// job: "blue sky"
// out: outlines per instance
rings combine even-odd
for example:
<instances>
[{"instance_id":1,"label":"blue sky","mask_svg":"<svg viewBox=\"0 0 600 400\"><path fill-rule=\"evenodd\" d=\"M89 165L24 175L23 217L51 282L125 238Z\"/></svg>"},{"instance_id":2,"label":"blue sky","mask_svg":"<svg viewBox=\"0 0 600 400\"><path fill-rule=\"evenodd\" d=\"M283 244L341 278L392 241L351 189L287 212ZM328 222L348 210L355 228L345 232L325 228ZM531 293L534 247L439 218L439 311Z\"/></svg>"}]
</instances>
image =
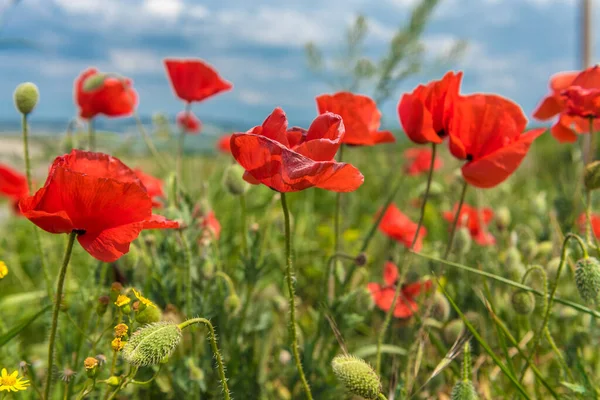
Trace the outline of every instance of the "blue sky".
<instances>
[{"instance_id":1,"label":"blue sky","mask_svg":"<svg viewBox=\"0 0 600 400\"><path fill-rule=\"evenodd\" d=\"M34 81L41 89L41 101L33 118L67 119L75 114L72 96L72 81L88 65L132 77L140 96L139 112L144 116L157 111L175 113L183 107L172 94L161 61L165 57L200 57L217 67L223 76L234 83L234 91L213 98L194 108L201 119L231 119L258 125L275 106L282 106L293 123L303 125L316 114L314 97L332 89L307 69L302 46L312 39L329 55L338 51L344 30L358 12L368 16L371 29L367 42L369 53L379 54L383 52L396 27L405 23L415 0L220 0L22 0L6 17L1 33L5 37L20 37L36 43L35 49L2 48L0 55L0 120L16 118L12 101L12 90L21 81ZM498 93L516 100L529 116L541 97L546 93L548 77L557 71L578 68L577 20L577 0L442 0L424 36L424 43L432 58L445 52L455 39L466 39L470 45L463 58L450 68L464 70L463 94L478 91ZM391 127L398 126L395 108L398 98L417 84L442 76L444 70L437 70L409 79L383 108L385 123ZM600 24L595 24L594 36L599 39ZM600 55L600 41L596 39L595 53ZM10 1L0 0L0 5L6 6Z\"/></svg>"}]
</instances>

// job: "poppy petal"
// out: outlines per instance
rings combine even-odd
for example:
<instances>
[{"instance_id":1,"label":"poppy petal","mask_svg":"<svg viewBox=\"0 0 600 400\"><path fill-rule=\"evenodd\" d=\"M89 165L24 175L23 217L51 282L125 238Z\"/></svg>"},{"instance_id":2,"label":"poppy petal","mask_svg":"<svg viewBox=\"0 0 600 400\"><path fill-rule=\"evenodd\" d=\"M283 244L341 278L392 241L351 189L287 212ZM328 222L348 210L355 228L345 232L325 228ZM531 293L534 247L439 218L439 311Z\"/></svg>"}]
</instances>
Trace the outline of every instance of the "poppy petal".
<instances>
[{"instance_id":1,"label":"poppy petal","mask_svg":"<svg viewBox=\"0 0 600 400\"><path fill-rule=\"evenodd\" d=\"M114 262L129 251L131 242L137 238L142 229L143 224L138 222L103 230L99 232L89 231L84 234L77 237L78 241L87 252L98 260L106 262Z\"/></svg>"},{"instance_id":2,"label":"poppy petal","mask_svg":"<svg viewBox=\"0 0 600 400\"><path fill-rule=\"evenodd\" d=\"M344 125L340 116L332 113L327 112L318 116L313 122L306 133L305 141L293 149L294 151L316 161L331 161L335 156L341 144L341 140L344 135Z\"/></svg>"},{"instance_id":3,"label":"poppy petal","mask_svg":"<svg viewBox=\"0 0 600 400\"><path fill-rule=\"evenodd\" d=\"M537 108L534 112L533 117L539 120L547 120L552 118L563 111L564 106L558 100L558 99L552 96L547 96Z\"/></svg>"},{"instance_id":4,"label":"poppy petal","mask_svg":"<svg viewBox=\"0 0 600 400\"><path fill-rule=\"evenodd\" d=\"M149 219L142 222L143 229L178 229L180 226L179 222L166 219L164 216L153 214Z\"/></svg>"},{"instance_id":5,"label":"poppy petal","mask_svg":"<svg viewBox=\"0 0 600 400\"><path fill-rule=\"evenodd\" d=\"M393 133L389 131L378 131L372 135L375 144L388 143L395 143L396 139Z\"/></svg>"},{"instance_id":6,"label":"poppy petal","mask_svg":"<svg viewBox=\"0 0 600 400\"><path fill-rule=\"evenodd\" d=\"M384 275L384 281L387 285L392 286L390 285L395 285L398 278L398 270L395 264L389 261L385 263L383 277Z\"/></svg>"},{"instance_id":7,"label":"poppy petal","mask_svg":"<svg viewBox=\"0 0 600 400\"><path fill-rule=\"evenodd\" d=\"M433 120L430 111L426 109L421 99L411 94L405 94L402 98L398 106L398 114L405 133L411 141L420 144L429 143L442 143L442 138L437 135L433 128Z\"/></svg>"}]
</instances>

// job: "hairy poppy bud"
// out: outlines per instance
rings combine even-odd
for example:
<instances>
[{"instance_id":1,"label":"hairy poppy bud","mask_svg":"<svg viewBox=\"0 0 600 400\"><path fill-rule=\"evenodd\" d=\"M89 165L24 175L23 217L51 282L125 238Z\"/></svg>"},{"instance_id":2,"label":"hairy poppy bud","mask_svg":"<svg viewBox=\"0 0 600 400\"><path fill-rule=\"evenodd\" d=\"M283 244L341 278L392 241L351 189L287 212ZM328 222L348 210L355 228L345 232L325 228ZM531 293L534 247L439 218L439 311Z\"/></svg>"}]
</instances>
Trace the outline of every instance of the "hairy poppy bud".
<instances>
[{"instance_id":1,"label":"hairy poppy bud","mask_svg":"<svg viewBox=\"0 0 600 400\"><path fill-rule=\"evenodd\" d=\"M511 222L511 213L508 207L503 206L498 209L495 214L495 217L496 225L500 231L508 228Z\"/></svg>"},{"instance_id":2,"label":"hairy poppy bud","mask_svg":"<svg viewBox=\"0 0 600 400\"><path fill-rule=\"evenodd\" d=\"M595 257L587 257L576 262L575 269L575 282L580 295L585 302L590 303L595 302L600 291L600 262Z\"/></svg>"},{"instance_id":3,"label":"hairy poppy bud","mask_svg":"<svg viewBox=\"0 0 600 400\"><path fill-rule=\"evenodd\" d=\"M160 309L153 305L149 305L151 306L147 306L140 311L136 313L136 321L141 324L147 324L154 323L160 321L162 317L162 313Z\"/></svg>"},{"instance_id":4,"label":"hairy poppy bud","mask_svg":"<svg viewBox=\"0 0 600 400\"><path fill-rule=\"evenodd\" d=\"M355 395L360 396L368 400L374 400L378 398L382 385L379 377L370 365L362 359L348 355L338 355L332 361L333 371L338 380L340 380L349 392Z\"/></svg>"},{"instance_id":5,"label":"hairy poppy bud","mask_svg":"<svg viewBox=\"0 0 600 400\"><path fill-rule=\"evenodd\" d=\"M446 324L443 329L442 335L446 344L451 345L454 343L463 332L465 328L463 321L460 319L454 319Z\"/></svg>"},{"instance_id":6,"label":"hairy poppy bud","mask_svg":"<svg viewBox=\"0 0 600 400\"><path fill-rule=\"evenodd\" d=\"M223 182L224 187L233 195L241 195L245 193L249 188L250 184L245 181L243 177L245 171L243 167L236 163L229 166L225 171Z\"/></svg>"},{"instance_id":7,"label":"hairy poppy bud","mask_svg":"<svg viewBox=\"0 0 600 400\"><path fill-rule=\"evenodd\" d=\"M554 248L552 241L543 241L539 243L538 244L537 246L538 256L544 257L547 257L551 255Z\"/></svg>"},{"instance_id":8,"label":"hairy poppy bud","mask_svg":"<svg viewBox=\"0 0 600 400\"><path fill-rule=\"evenodd\" d=\"M460 381L456 383L452 390L451 395L451 400L478 400L479 397L471 381L467 380L468 381Z\"/></svg>"},{"instance_id":9,"label":"hairy poppy bud","mask_svg":"<svg viewBox=\"0 0 600 400\"><path fill-rule=\"evenodd\" d=\"M92 92L96 90L101 88L104 84L104 82L108 75L101 73L97 73L87 77L83 83L82 88L83 92Z\"/></svg>"},{"instance_id":10,"label":"hairy poppy bud","mask_svg":"<svg viewBox=\"0 0 600 400\"><path fill-rule=\"evenodd\" d=\"M536 241L532 239L530 239L525 242L522 248L522 253L526 260L532 260L537 255L538 251L538 245Z\"/></svg>"},{"instance_id":11,"label":"hairy poppy bud","mask_svg":"<svg viewBox=\"0 0 600 400\"><path fill-rule=\"evenodd\" d=\"M505 262L506 268L512 278L516 279L524 274L525 270L524 266L521 259L521 254L517 248L512 245L506 252L505 258Z\"/></svg>"},{"instance_id":12,"label":"hairy poppy bud","mask_svg":"<svg viewBox=\"0 0 600 400\"><path fill-rule=\"evenodd\" d=\"M129 363L135 366L142 366L157 365L166 357L170 356L181 340L182 333L180 328L175 324L171 322L157 322L145 326L134 332L122 351L123 358Z\"/></svg>"},{"instance_id":13,"label":"hairy poppy bud","mask_svg":"<svg viewBox=\"0 0 600 400\"><path fill-rule=\"evenodd\" d=\"M122 284L118 282L114 282L111 286L110 295L109 293L110 298L114 303L122 292L123 288Z\"/></svg>"},{"instance_id":14,"label":"hairy poppy bud","mask_svg":"<svg viewBox=\"0 0 600 400\"><path fill-rule=\"evenodd\" d=\"M555 277L559 266L561 261L560 257L554 257L547 263L546 268L547 273L549 278L552 279Z\"/></svg>"},{"instance_id":15,"label":"hairy poppy bud","mask_svg":"<svg viewBox=\"0 0 600 400\"><path fill-rule=\"evenodd\" d=\"M454 250L459 254L464 255L469 252L471 247L472 241L471 235L467 227L460 227L457 232L454 241Z\"/></svg>"},{"instance_id":16,"label":"hairy poppy bud","mask_svg":"<svg viewBox=\"0 0 600 400\"><path fill-rule=\"evenodd\" d=\"M450 315L450 305L446 297L442 293L436 292L434 295L434 302L432 310L432 314L433 318L441 322L446 322Z\"/></svg>"},{"instance_id":17,"label":"hairy poppy bud","mask_svg":"<svg viewBox=\"0 0 600 400\"><path fill-rule=\"evenodd\" d=\"M239 297L235 294L229 296L225 299L225 303L224 305L225 309L228 313L232 315L236 315L238 312L241 306L241 301Z\"/></svg>"},{"instance_id":18,"label":"hairy poppy bud","mask_svg":"<svg viewBox=\"0 0 600 400\"><path fill-rule=\"evenodd\" d=\"M36 105L39 99L39 92L38 87L34 84L30 82L26 82L18 85L14 92L14 102L17 109L20 113L26 115L32 112Z\"/></svg>"},{"instance_id":19,"label":"hairy poppy bud","mask_svg":"<svg viewBox=\"0 0 600 400\"><path fill-rule=\"evenodd\" d=\"M590 191L600 188L600 161L594 161L594 162L587 164L585 168L584 177L584 183L587 190Z\"/></svg>"},{"instance_id":20,"label":"hairy poppy bud","mask_svg":"<svg viewBox=\"0 0 600 400\"><path fill-rule=\"evenodd\" d=\"M511 300L514 311L521 315L530 315L535 308L535 298L533 293L523 290L516 290L512 295Z\"/></svg>"}]
</instances>

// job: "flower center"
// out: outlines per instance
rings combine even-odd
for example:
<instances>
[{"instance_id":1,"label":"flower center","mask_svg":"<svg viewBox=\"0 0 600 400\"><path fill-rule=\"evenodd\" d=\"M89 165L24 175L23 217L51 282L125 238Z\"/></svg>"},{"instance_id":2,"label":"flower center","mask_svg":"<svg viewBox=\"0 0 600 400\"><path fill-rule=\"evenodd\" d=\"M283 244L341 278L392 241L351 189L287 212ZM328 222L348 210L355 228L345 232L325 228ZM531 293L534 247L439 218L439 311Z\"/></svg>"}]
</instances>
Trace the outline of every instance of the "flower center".
<instances>
[{"instance_id":1,"label":"flower center","mask_svg":"<svg viewBox=\"0 0 600 400\"><path fill-rule=\"evenodd\" d=\"M16 378L9 375L3 378L0 378L0 384L6 386L13 386L17 383L17 379Z\"/></svg>"},{"instance_id":2,"label":"flower center","mask_svg":"<svg viewBox=\"0 0 600 400\"><path fill-rule=\"evenodd\" d=\"M73 233L77 234L78 235L83 235L87 232L86 231L85 229L73 229Z\"/></svg>"},{"instance_id":3,"label":"flower center","mask_svg":"<svg viewBox=\"0 0 600 400\"><path fill-rule=\"evenodd\" d=\"M438 135L438 137L442 138L446 136L446 133L444 129L441 130L435 133Z\"/></svg>"},{"instance_id":4,"label":"flower center","mask_svg":"<svg viewBox=\"0 0 600 400\"><path fill-rule=\"evenodd\" d=\"M473 161L473 155L469 154L466 155L466 160L469 161Z\"/></svg>"}]
</instances>

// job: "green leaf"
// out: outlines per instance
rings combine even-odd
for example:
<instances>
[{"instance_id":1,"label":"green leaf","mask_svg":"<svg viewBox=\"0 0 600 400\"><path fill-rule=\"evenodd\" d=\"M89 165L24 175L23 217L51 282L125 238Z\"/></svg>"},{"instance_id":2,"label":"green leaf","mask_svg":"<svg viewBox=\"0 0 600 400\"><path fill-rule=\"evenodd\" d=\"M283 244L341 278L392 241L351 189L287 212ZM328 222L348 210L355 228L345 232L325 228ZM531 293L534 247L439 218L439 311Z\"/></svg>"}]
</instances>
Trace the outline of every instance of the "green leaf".
<instances>
[{"instance_id":1,"label":"green leaf","mask_svg":"<svg viewBox=\"0 0 600 400\"><path fill-rule=\"evenodd\" d=\"M562 381L564 382L561 382L561 385L567 388L573 392L575 393L582 394L586 393L586 388L582 386L577 384L573 384L566 382Z\"/></svg>"},{"instance_id":2,"label":"green leaf","mask_svg":"<svg viewBox=\"0 0 600 400\"><path fill-rule=\"evenodd\" d=\"M367 358L376 354L377 350L377 345L369 345L360 348L352 353L354 355L361 358ZM407 351L403 348L393 345L383 344L381 347L381 352L383 353L399 355L403 356L407 354Z\"/></svg>"},{"instance_id":3,"label":"green leaf","mask_svg":"<svg viewBox=\"0 0 600 400\"><path fill-rule=\"evenodd\" d=\"M15 337L25 329L33 322L52 308L52 305L47 305L39 311L24 318L15 326L6 332L0 335L0 348L2 347Z\"/></svg>"}]
</instances>

